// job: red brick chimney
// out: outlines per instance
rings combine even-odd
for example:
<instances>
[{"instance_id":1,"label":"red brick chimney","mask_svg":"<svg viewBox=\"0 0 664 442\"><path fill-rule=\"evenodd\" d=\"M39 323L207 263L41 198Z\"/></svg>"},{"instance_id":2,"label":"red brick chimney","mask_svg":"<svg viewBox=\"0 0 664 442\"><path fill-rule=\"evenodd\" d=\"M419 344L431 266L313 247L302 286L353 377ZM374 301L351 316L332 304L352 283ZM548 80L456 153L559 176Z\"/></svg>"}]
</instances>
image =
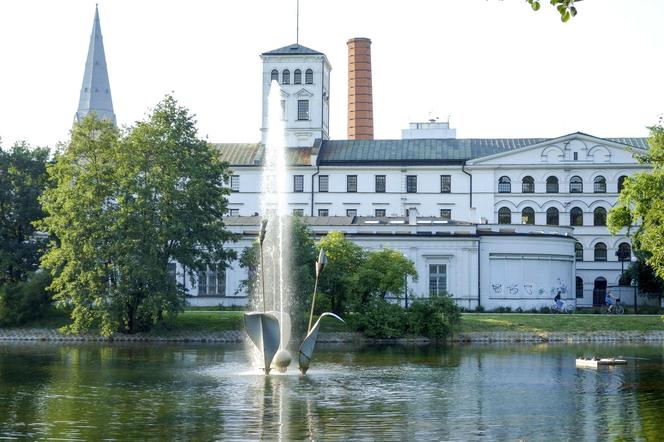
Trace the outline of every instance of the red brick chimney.
<instances>
[{"instance_id":1,"label":"red brick chimney","mask_svg":"<svg viewBox=\"0 0 664 442\"><path fill-rule=\"evenodd\" d=\"M373 119L372 79L371 66L371 40L367 38L354 38L347 41L348 49L348 140L361 139L370 140L374 138Z\"/></svg>"}]
</instances>

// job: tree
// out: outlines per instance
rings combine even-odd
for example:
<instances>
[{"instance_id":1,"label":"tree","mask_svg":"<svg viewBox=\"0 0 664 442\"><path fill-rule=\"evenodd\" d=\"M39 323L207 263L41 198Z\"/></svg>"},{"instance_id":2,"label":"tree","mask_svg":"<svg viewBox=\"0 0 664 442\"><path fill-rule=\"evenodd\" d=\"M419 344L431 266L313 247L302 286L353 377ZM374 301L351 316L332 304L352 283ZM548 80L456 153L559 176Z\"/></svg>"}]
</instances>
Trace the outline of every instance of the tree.
<instances>
[{"instance_id":1,"label":"tree","mask_svg":"<svg viewBox=\"0 0 664 442\"><path fill-rule=\"evenodd\" d=\"M41 218L43 214L38 199L46 185L46 165L50 151L45 148L33 148L22 142L14 145L8 152L0 148L0 286L25 280L28 274L38 268L40 256L43 252L44 240L37 234L33 223Z\"/></svg>"},{"instance_id":2,"label":"tree","mask_svg":"<svg viewBox=\"0 0 664 442\"><path fill-rule=\"evenodd\" d=\"M59 239L51 244L41 263L52 273L54 298L59 304L73 307L70 332L78 333L98 324L103 335L109 335L116 331L131 333L146 330L163 320L165 315L175 315L184 305L184 287L169 275L168 264L176 261L182 264L190 278L211 266L225 267L234 254L223 246L235 237L225 229L223 217L227 210L229 171L227 165L219 160L214 148L199 138L193 117L171 97L167 96L145 119L122 133L108 121L101 121L91 115L73 128L70 142L48 171L51 186L40 199L47 215L39 226Z\"/></svg>"},{"instance_id":3,"label":"tree","mask_svg":"<svg viewBox=\"0 0 664 442\"><path fill-rule=\"evenodd\" d=\"M652 166L652 171L639 173L626 179L616 205L610 212L608 218L608 228L611 233L616 234L622 229L627 229L627 233L632 236L632 243L635 250L645 252L646 262L654 271L657 276L664 279L664 200L661 196L664 192L664 130L660 121L659 125L651 127L651 135L649 141L650 149L646 155L638 157L639 161Z\"/></svg>"},{"instance_id":4,"label":"tree","mask_svg":"<svg viewBox=\"0 0 664 442\"><path fill-rule=\"evenodd\" d=\"M580 2L584 0L549 0L551 5L555 6L560 15L563 22L567 22L571 17L577 16L577 10L574 4ZM541 6L541 0L526 0L527 3L529 3L534 11L538 11Z\"/></svg>"},{"instance_id":5,"label":"tree","mask_svg":"<svg viewBox=\"0 0 664 442\"><path fill-rule=\"evenodd\" d=\"M330 298L333 312L339 314L344 314L347 302L352 299L357 283L356 273L363 267L366 260L366 253L362 248L346 238L342 232L332 231L320 240L319 247L324 249L328 259L325 269L321 274L319 282L319 290Z\"/></svg>"},{"instance_id":6,"label":"tree","mask_svg":"<svg viewBox=\"0 0 664 442\"><path fill-rule=\"evenodd\" d=\"M361 294L361 303L366 304L370 296L377 296L384 300L387 293L399 294L404 292L406 281L406 277L417 278L417 272L413 262L397 251L392 249L385 248L376 251L372 251L367 254L364 264L358 269L357 276L357 284L358 290Z\"/></svg>"}]
</instances>

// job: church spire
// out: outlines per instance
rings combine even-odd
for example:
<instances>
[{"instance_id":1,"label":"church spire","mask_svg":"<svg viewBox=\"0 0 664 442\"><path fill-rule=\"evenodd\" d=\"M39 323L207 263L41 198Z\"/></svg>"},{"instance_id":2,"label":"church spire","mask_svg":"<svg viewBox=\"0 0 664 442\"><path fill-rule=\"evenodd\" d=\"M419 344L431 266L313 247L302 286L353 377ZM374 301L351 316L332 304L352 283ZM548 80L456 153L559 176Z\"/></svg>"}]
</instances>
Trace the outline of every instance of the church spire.
<instances>
[{"instance_id":1,"label":"church spire","mask_svg":"<svg viewBox=\"0 0 664 442\"><path fill-rule=\"evenodd\" d=\"M97 117L101 119L110 119L115 125L116 119L114 113L109 80L99 17L98 9L96 6L93 25L80 95L79 105L76 114L76 121L79 121L87 115L92 112L96 113Z\"/></svg>"}]
</instances>

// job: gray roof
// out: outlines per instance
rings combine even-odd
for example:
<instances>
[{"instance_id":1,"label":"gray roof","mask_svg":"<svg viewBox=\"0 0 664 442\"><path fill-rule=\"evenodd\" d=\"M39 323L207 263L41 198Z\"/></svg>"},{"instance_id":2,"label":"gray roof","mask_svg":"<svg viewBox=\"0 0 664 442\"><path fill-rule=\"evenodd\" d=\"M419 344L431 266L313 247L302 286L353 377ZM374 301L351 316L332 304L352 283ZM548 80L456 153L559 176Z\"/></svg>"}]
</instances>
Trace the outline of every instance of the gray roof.
<instances>
[{"instance_id":1,"label":"gray roof","mask_svg":"<svg viewBox=\"0 0 664 442\"><path fill-rule=\"evenodd\" d=\"M309 166L313 149L318 151L318 165L324 166L345 165L397 165L401 164L416 165L447 164L461 164L468 160L479 158L519 149L550 140L550 138L498 138L494 139L427 139L385 140L318 140L313 148L289 148L287 161L291 165ZM263 150L261 144L239 144L217 144L221 158L234 166L254 166L262 164ZM605 140L648 150L648 138L606 138Z\"/></svg>"},{"instance_id":2,"label":"gray roof","mask_svg":"<svg viewBox=\"0 0 664 442\"><path fill-rule=\"evenodd\" d=\"M262 53L261 55L325 55L320 52L314 50L303 46L296 43L288 46L282 47L277 49Z\"/></svg>"},{"instance_id":3,"label":"gray roof","mask_svg":"<svg viewBox=\"0 0 664 442\"><path fill-rule=\"evenodd\" d=\"M96 8L85 67L78 108L76 114L76 121L79 121L87 115L92 112L96 113L97 117L101 119L110 119L115 125L116 119L114 112L108 75L100 23L98 9Z\"/></svg>"}]
</instances>

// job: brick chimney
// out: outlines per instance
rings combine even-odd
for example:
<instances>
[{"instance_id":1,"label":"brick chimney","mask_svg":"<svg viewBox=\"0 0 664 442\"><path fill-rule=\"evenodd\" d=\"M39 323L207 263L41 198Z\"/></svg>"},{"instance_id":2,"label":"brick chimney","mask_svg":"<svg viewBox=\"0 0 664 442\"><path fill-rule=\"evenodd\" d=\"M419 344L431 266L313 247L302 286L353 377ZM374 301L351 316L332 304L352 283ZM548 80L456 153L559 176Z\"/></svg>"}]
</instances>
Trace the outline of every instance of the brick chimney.
<instances>
[{"instance_id":1,"label":"brick chimney","mask_svg":"<svg viewBox=\"0 0 664 442\"><path fill-rule=\"evenodd\" d=\"M361 139L370 140L374 138L373 119L372 79L371 64L371 40L367 38L354 38L347 41L348 49L348 140Z\"/></svg>"}]
</instances>

